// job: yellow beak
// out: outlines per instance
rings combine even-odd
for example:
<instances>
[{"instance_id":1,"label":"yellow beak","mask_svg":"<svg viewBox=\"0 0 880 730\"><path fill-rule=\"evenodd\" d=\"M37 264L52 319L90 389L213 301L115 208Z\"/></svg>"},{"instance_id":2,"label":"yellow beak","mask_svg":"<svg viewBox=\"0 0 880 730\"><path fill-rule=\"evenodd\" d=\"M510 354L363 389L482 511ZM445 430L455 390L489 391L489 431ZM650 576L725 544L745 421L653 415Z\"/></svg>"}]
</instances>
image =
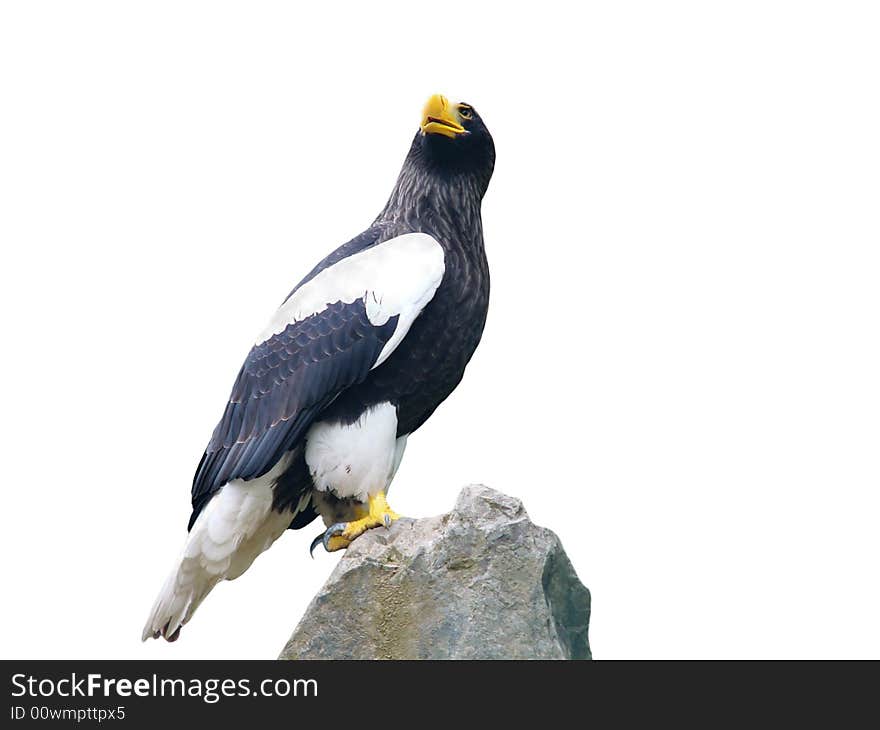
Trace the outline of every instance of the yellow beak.
<instances>
[{"instance_id":1,"label":"yellow beak","mask_svg":"<svg viewBox=\"0 0 880 730\"><path fill-rule=\"evenodd\" d=\"M430 97L423 110L421 128L423 134L439 134L451 138L468 133L461 124L457 110L444 96L436 94Z\"/></svg>"}]
</instances>

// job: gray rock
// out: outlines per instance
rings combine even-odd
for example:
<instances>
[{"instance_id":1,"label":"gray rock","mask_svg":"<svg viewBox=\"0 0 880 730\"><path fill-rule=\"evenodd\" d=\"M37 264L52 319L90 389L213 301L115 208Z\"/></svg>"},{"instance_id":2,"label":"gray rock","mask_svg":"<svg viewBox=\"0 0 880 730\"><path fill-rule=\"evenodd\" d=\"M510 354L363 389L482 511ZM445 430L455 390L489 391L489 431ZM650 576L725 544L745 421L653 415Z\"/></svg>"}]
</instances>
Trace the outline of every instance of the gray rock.
<instances>
[{"instance_id":1,"label":"gray rock","mask_svg":"<svg viewBox=\"0 0 880 730\"><path fill-rule=\"evenodd\" d=\"M311 604L280 655L280 659L589 659L588 627L591 595L578 578L555 533L532 524L520 501L481 485L463 488L452 513L420 520L400 519L389 529L371 529L352 544Z\"/></svg>"}]
</instances>

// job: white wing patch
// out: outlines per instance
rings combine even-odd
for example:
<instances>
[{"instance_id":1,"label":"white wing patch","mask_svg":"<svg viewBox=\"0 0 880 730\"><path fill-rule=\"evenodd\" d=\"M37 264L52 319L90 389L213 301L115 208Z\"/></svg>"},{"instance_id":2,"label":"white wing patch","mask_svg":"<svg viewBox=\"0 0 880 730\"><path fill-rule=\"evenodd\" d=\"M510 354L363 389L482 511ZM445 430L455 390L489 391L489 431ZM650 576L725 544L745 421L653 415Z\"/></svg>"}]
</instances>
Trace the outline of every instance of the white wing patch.
<instances>
[{"instance_id":1,"label":"white wing patch","mask_svg":"<svg viewBox=\"0 0 880 730\"><path fill-rule=\"evenodd\" d=\"M257 345L284 331L287 326L324 311L329 304L339 301L349 304L364 298L368 318L373 325L381 326L394 316L399 316L398 325L392 337L383 349L374 367L384 361L401 341L414 321L434 295L442 280L445 269L445 258L442 246L431 236L424 233L410 233L396 237L346 258L322 271L301 287L281 306L257 340Z\"/></svg>"}]
</instances>

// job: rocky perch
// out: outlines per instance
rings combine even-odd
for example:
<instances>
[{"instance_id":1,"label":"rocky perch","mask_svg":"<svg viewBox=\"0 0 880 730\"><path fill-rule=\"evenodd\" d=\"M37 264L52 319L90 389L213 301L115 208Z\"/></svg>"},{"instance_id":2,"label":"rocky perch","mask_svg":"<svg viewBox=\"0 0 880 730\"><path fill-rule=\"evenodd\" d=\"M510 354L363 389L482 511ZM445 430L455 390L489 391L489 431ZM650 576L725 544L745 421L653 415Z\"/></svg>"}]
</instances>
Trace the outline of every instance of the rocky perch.
<instances>
[{"instance_id":1,"label":"rocky perch","mask_svg":"<svg viewBox=\"0 0 880 730\"><path fill-rule=\"evenodd\" d=\"M364 534L345 552L329 579L310 604L279 658L283 659L590 659L588 631L591 593L580 582L555 533L532 523L520 501L481 485L463 488L451 513L421 520L399 519L389 530L378 528Z\"/></svg>"}]
</instances>

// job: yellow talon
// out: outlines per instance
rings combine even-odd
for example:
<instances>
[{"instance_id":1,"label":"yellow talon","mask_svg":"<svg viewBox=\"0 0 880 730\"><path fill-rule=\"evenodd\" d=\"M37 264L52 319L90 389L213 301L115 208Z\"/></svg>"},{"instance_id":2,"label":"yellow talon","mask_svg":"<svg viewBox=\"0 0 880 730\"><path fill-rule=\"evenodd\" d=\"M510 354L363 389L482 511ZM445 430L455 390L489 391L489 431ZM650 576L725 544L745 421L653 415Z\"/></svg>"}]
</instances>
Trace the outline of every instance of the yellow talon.
<instances>
[{"instance_id":1,"label":"yellow talon","mask_svg":"<svg viewBox=\"0 0 880 730\"><path fill-rule=\"evenodd\" d=\"M391 509L386 500L385 492L380 492L368 498L368 513L360 519L347 523L346 527L339 536L350 542L370 528L384 526L388 527L401 516Z\"/></svg>"},{"instance_id":2,"label":"yellow talon","mask_svg":"<svg viewBox=\"0 0 880 730\"><path fill-rule=\"evenodd\" d=\"M339 535L333 535L328 538L327 543L325 548L328 552L332 552L344 549L350 545L350 541Z\"/></svg>"},{"instance_id":3,"label":"yellow talon","mask_svg":"<svg viewBox=\"0 0 880 730\"><path fill-rule=\"evenodd\" d=\"M382 526L390 527L391 523L397 520L401 517L390 508L386 500L384 492L368 498L367 509L359 508L356 514L364 514L359 518L347 523L337 523L331 526L314 540L310 548L310 555L318 544L323 543L326 551L331 552L347 548L353 540L369 529Z\"/></svg>"}]
</instances>

